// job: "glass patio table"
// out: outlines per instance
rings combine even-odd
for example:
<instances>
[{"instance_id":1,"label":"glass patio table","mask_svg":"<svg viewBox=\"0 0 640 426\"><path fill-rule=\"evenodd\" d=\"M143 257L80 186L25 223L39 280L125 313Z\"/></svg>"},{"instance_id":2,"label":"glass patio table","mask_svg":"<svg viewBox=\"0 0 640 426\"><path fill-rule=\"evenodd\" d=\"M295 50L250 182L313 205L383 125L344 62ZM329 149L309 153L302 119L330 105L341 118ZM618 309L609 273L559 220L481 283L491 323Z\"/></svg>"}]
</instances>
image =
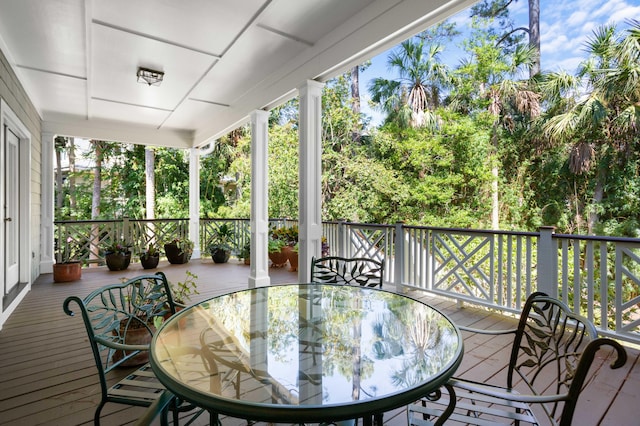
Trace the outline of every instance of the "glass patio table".
<instances>
[{"instance_id":1,"label":"glass patio table","mask_svg":"<svg viewBox=\"0 0 640 426\"><path fill-rule=\"evenodd\" d=\"M330 422L359 418L370 424L372 415L401 407L437 390L454 374L462 359L463 345L459 330L444 314L426 304L406 296L372 288L311 283L262 287L222 295L189 307L173 316L160 327L151 344L150 362L159 380L176 395L209 411L214 425L218 414L258 421L299 423L308 422Z\"/></svg>"}]
</instances>

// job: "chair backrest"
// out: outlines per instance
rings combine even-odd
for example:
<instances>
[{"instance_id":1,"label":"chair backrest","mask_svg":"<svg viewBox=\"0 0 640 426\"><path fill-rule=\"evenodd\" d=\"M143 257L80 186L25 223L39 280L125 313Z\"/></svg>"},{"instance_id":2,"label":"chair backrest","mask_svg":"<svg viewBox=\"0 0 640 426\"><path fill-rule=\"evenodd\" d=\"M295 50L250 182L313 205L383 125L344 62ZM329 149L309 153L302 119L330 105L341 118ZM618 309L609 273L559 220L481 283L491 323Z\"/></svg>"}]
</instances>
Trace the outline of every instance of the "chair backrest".
<instances>
[{"instance_id":1,"label":"chair backrest","mask_svg":"<svg viewBox=\"0 0 640 426\"><path fill-rule=\"evenodd\" d=\"M384 263L375 259L367 258L345 258L333 256L318 258L312 258L311 267L311 282L322 283L335 283L340 284L382 288L384 273Z\"/></svg>"},{"instance_id":2,"label":"chair backrest","mask_svg":"<svg viewBox=\"0 0 640 426\"><path fill-rule=\"evenodd\" d=\"M76 296L70 296L63 303L64 312L73 317L75 313L70 306L72 302L77 304L80 310L99 373L103 394L107 392L106 374L115 367L123 366L136 361L135 357L140 355L140 350L132 350L121 345L148 345L155 330L154 323L175 313L175 307L168 282L163 272L152 275L142 275L123 282L98 288L82 299Z\"/></svg>"},{"instance_id":3,"label":"chair backrest","mask_svg":"<svg viewBox=\"0 0 640 426\"><path fill-rule=\"evenodd\" d=\"M513 388L521 378L532 393L540 395L551 394L567 394L567 399L562 403L557 402L542 406L549 418L564 424L570 424L580 392L583 386L596 351L604 344L611 345L618 353L617 363L623 366L626 359L626 353L620 344L610 339L597 338L597 332L593 324L584 317L576 315L563 303L540 292L536 292L529 296L523 309L513 343L508 371L507 386Z\"/></svg>"}]
</instances>

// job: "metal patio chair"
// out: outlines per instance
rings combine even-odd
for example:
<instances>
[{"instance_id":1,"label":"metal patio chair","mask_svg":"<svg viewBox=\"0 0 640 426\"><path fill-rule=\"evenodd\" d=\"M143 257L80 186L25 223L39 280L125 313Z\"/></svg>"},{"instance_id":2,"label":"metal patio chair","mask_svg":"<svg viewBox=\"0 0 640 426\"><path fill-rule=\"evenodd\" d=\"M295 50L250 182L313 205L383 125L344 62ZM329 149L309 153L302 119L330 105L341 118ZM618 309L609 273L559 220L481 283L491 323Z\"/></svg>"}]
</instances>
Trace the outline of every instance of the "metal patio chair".
<instances>
[{"instance_id":1,"label":"metal patio chair","mask_svg":"<svg viewBox=\"0 0 640 426\"><path fill-rule=\"evenodd\" d=\"M101 400L94 414L94 423L99 426L101 410L107 402L147 407L156 407L160 410L164 410L168 402L174 414L173 419L177 425L178 411L192 410L192 406L184 405L179 407L172 394L157 380L148 362L148 352L150 340L155 330L156 325L175 312L175 306L166 277L161 271L154 275L142 275L119 284L105 286L95 290L83 299L76 296L69 296L63 303L64 312L68 315L75 316L71 304L76 303L82 316L98 372L101 391ZM112 386L108 386L109 378L115 377L124 377ZM166 415L162 415L162 424L167 424ZM124 366L134 371L127 374Z\"/></svg>"},{"instance_id":2,"label":"metal patio chair","mask_svg":"<svg viewBox=\"0 0 640 426\"><path fill-rule=\"evenodd\" d=\"M382 288L384 273L384 263L375 259L367 258L347 258L332 256L319 258L312 258L311 267L311 282L322 283L332 283L348 285L356 285L368 287L375 287Z\"/></svg>"},{"instance_id":3,"label":"metal patio chair","mask_svg":"<svg viewBox=\"0 0 640 426\"><path fill-rule=\"evenodd\" d=\"M346 258L334 256L328 256L319 258L312 257L311 268L311 282L322 283L348 285L356 285L366 287L375 287L382 288L384 273L384 263L375 259L359 257L355 258ZM383 424L383 414L379 413L374 415L374 424L380 426Z\"/></svg>"},{"instance_id":4,"label":"metal patio chair","mask_svg":"<svg viewBox=\"0 0 640 426\"><path fill-rule=\"evenodd\" d=\"M627 356L623 347L616 341L606 338L597 338L596 328L586 318L573 314L565 304L538 291L529 296L523 309L517 328L509 330L478 330L465 327L458 327L464 331L496 336L513 333L513 340L505 387L471 381L460 377L453 378L445 386L445 390L427 396L408 407L408 424L415 426L442 424L496 425L501 424L539 424L539 419L546 419L545 423L567 426L571 424L577 401L595 354L601 346L611 346L616 353L616 359L611 365L612 369L620 368L625 364Z\"/></svg>"}]
</instances>

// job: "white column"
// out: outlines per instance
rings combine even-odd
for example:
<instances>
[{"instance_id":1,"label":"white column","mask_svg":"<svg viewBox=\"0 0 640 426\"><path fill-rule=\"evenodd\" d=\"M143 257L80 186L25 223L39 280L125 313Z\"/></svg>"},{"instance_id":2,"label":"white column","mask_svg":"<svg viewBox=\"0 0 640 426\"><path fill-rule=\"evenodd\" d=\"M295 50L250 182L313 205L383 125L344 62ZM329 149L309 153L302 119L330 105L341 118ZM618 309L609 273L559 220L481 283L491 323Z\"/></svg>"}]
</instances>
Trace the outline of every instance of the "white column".
<instances>
[{"instance_id":1,"label":"white column","mask_svg":"<svg viewBox=\"0 0 640 426\"><path fill-rule=\"evenodd\" d=\"M250 263L250 274L248 280L249 288L270 285L270 278L268 274L268 234L269 228L268 205L268 124L269 112L261 110L256 110L251 113L251 206L250 229L251 236Z\"/></svg>"},{"instance_id":2,"label":"white column","mask_svg":"<svg viewBox=\"0 0 640 426\"><path fill-rule=\"evenodd\" d=\"M201 249L199 245L199 239L200 231L199 227L200 187L199 171L200 163L198 148L191 148L189 152L189 239L194 242L194 250L191 258L197 259L201 257Z\"/></svg>"},{"instance_id":3,"label":"white column","mask_svg":"<svg viewBox=\"0 0 640 426\"><path fill-rule=\"evenodd\" d=\"M321 253L322 223L321 188L322 171L321 166L322 142L321 138L322 122L322 91L324 84L310 80L299 88L299 245L298 282L308 282L310 278L310 268L312 256L319 257Z\"/></svg>"},{"instance_id":4,"label":"white column","mask_svg":"<svg viewBox=\"0 0 640 426\"><path fill-rule=\"evenodd\" d=\"M40 251L40 273L52 273L54 260L54 190L54 141L55 135L51 133L41 133L41 213L40 238L41 242Z\"/></svg>"}]
</instances>

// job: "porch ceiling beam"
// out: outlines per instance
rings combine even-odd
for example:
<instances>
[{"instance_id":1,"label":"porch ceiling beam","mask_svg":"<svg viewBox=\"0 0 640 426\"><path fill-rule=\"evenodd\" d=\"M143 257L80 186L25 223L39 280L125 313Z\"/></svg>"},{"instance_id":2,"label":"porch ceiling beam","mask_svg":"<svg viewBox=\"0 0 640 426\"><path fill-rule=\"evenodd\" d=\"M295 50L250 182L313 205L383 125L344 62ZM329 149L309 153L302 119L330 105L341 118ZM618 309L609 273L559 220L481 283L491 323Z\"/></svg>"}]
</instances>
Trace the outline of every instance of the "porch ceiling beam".
<instances>
[{"instance_id":1,"label":"porch ceiling beam","mask_svg":"<svg viewBox=\"0 0 640 426\"><path fill-rule=\"evenodd\" d=\"M47 113L42 123L42 132L48 132L56 135L71 136L89 139L96 139L145 145L162 146L178 148L193 148L193 132L173 129L157 129L147 126L137 126L126 123L100 120L94 119L89 121L73 116L51 113Z\"/></svg>"}]
</instances>

